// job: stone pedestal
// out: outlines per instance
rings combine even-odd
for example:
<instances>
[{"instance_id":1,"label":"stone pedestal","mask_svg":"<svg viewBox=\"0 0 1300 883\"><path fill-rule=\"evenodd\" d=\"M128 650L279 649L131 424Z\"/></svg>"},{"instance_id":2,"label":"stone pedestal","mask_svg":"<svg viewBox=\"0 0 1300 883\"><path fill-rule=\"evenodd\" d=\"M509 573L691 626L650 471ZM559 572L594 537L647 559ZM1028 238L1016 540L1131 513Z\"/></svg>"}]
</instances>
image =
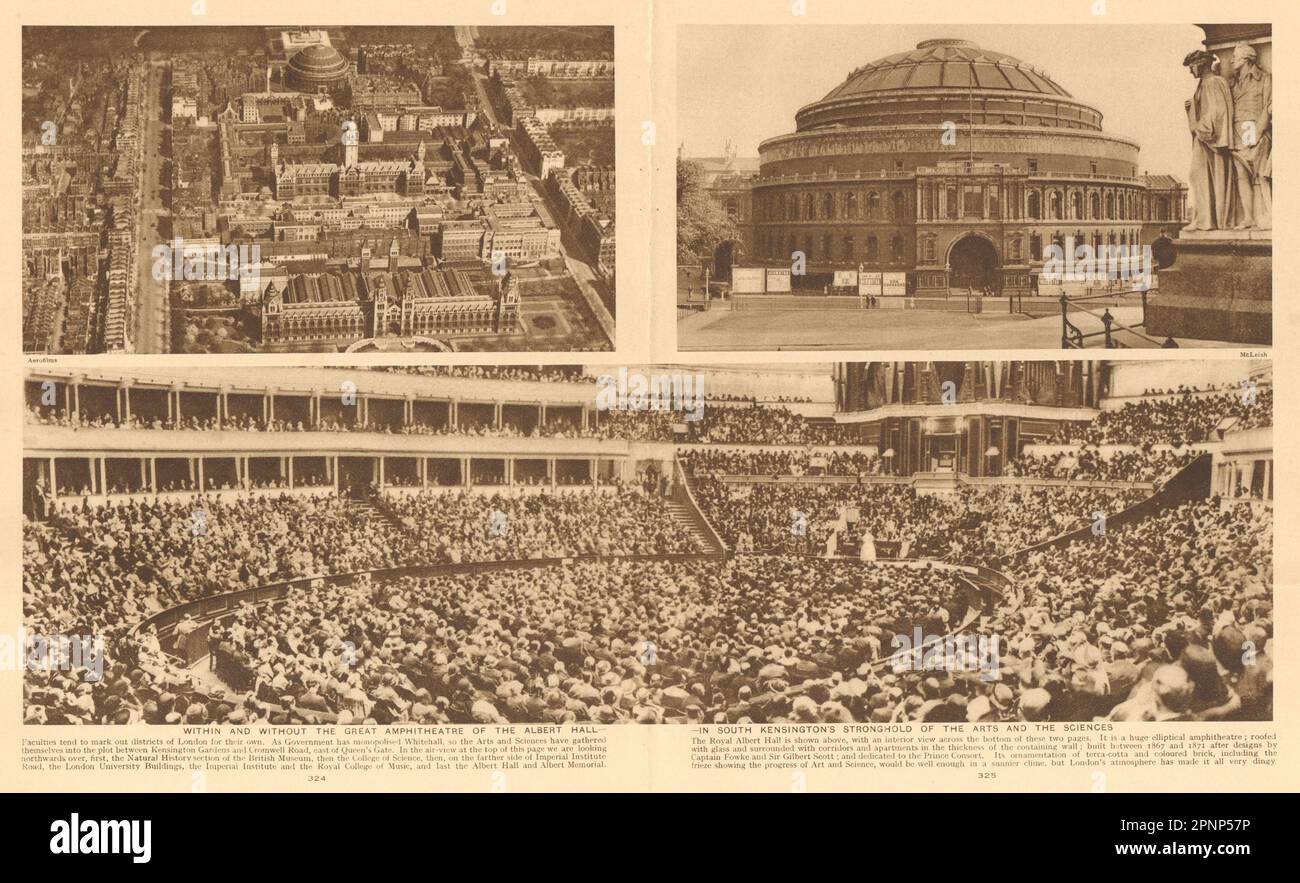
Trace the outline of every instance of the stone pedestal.
<instances>
[{"instance_id":1,"label":"stone pedestal","mask_svg":"<svg viewBox=\"0 0 1300 883\"><path fill-rule=\"evenodd\" d=\"M1151 336L1230 341L1234 343L1272 345L1272 246L1270 232L1253 230L1216 230L1212 231L1184 231L1174 243L1177 255L1175 263L1159 271L1159 291L1147 307L1145 332Z\"/></svg>"}]
</instances>

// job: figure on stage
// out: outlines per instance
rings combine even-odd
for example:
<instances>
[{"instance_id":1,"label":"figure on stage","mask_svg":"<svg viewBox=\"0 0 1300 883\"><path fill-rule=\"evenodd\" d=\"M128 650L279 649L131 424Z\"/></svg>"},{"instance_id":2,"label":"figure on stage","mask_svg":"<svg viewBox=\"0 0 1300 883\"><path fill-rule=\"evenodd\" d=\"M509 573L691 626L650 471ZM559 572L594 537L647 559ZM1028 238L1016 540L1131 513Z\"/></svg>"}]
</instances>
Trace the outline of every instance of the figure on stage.
<instances>
[{"instance_id":1,"label":"figure on stage","mask_svg":"<svg viewBox=\"0 0 1300 883\"><path fill-rule=\"evenodd\" d=\"M865 561L873 561L877 560L877 555L876 548L873 536L869 529L864 529L859 554L860 560Z\"/></svg>"}]
</instances>

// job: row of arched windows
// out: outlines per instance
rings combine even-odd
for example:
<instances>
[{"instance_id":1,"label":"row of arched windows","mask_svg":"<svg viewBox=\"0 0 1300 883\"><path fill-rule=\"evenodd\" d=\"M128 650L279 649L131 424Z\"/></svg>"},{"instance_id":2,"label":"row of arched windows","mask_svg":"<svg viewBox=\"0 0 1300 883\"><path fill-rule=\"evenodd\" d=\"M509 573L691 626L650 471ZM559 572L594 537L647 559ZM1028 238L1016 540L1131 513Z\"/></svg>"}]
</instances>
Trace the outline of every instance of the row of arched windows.
<instances>
[{"instance_id":1,"label":"row of arched windows","mask_svg":"<svg viewBox=\"0 0 1300 883\"><path fill-rule=\"evenodd\" d=\"M765 259L787 261L797 252L802 252L808 262L874 263L883 260L893 263L903 262L907 255L906 240L902 234L896 234L885 243L874 234L860 238L851 233L839 236L827 233L818 236L810 235L783 234L778 231L759 231L757 243L760 255ZM1094 232L1090 238L1080 231L1073 233L1073 246L1091 244L1095 251L1104 245L1129 247L1141 244L1138 231L1111 231L1105 234ZM936 237L929 235L921 238L918 244L918 258L921 263L932 264L936 261ZM1009 241L1006 248L1006 260L1016 264L1024 259L1022 240L1018 235ZM1029 236L1029 260L1043 261L1044 247L1042 234L1035 232ZM1063 251L1066 247L1066 234L1056 231L1049 240Z\"/></svg>"},{"instance_id":2,"label":"row of arched windows","mask_svg":"<svg viewBox=\"0 0 1300 883\"><path fill-rule=\"evenodd\" d=\"M860 239L851 233L838 238L829 233L818 236L806 235L799 237L793 234L786 236L773 232L760 231L758 242L759 250L763 257L783 261L791 260L795 252L802 252L808 262L879 262L882 258L882 242L876 235L868 235ZM900 234L896 234L883 243L884 253L889 262L897 263L906 260L906 239Z\"/></svg>"},{"instance_id":3,"label":"row of arched windows","mask_svg":"<svg viewBox=\"0 0 1300 883\"><path fill-rule=\"evenodd\" d=\"M1117 231L1111 230L1104 236L1099 232L1095 232L1089 237L1080 231L1075 231L1072 237L1074 248L1089 243L1095 252L1105 245L1110 246L1135 247L1140 244L1140 235L1135 231ZM1036 261L1043 260L1043 242L1041 234L1035 233L1030 235L1030 259ZM1064 252L1066 248L1066 236L1058 231L1051 236L1051 243Z\"/></svg>"},{"instance_id":4,"label":"row of arched windows","mask_svg":"<svg viewBox=\"0 0 1300 883\"><path fill-rule=\"evenodd\" d=\"M1068 191L1068 196L1062 190L1053 188L1041 193L1037 190L1029 190L1027 197L1027 214L1030 219L1071 220L1140 220L1142 197L1138 192L1108 190L1103 194L1095 190L1086 195L1080 190ZM1162 197L1156 202L1163 203L1165 211L1168 212L1168 199Z\"/></svg>"},{"instance_id":5,"label":"row of arched windows","mask_svg":"<svg viewBox=\"0 0 1300 883\"><path fill-rule=\"evenodd\" d=\"M872 190L861 193L855 190L768 194L755 201L759 221L889 220L902 222L907 216L907 196L903 190L894 190L883 204L881 192ZM1113 190L1085 192L1050 188L1045 191L1034 189L1027 191L1027 218L1039 220L1142 220L1143 194L1134 190ZM1153 198L1150 212L1154 220L1172 219L1171 201L1167 196ZM949 188L949 215L956 217L956 188ZM998 216L995 195L992 216ZM732 206L728 203L728 213L736 216Z\"/></svg>"},{"instance_id":6,"label":"row of arched windows","mask_svg":"<svg viewBox=\"0 0 1300 883\"><path fill-rule=\"evenodd\" d=\"M297 319L290 318L280 321L278 333L273 335L274 339L283 340L307 340L352 337L361 337L365 335L365 324L362 318L333 317L329 318Z\"/></svg>"},{"instance_id":7,"label":"row of arched windows","mask_svg":"<svg viewBox=\"0 0 1300 883\"><path fill-rule=\"evenodd\" d=\"M854 189L837 192L832 191L773 194L762 197L756 203L760 220L810 221L815 220L869 220L886 219L898 221L906 218L907 198L905 191L895 190L885 198L876 189L860 193Z\"/></svg>"}]
</instances>

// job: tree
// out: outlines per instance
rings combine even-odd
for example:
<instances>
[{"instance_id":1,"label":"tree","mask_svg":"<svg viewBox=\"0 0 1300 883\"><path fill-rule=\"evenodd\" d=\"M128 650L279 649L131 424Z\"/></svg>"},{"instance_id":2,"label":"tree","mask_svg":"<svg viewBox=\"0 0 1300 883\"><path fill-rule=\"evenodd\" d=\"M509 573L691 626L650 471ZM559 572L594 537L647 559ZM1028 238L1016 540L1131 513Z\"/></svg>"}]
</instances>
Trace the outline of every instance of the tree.
<instances>
[{"instance_id":1,"label":"tree","mask_svg":"<svg viewBox=\"0 0 1300 883\"><path fill-rule=\"evenodd\" d=\"M677 164L677 248L679 264L696 265L702 257L709 256L720 243L739 236L739 230L730 216L705 190L703 169L697 162L678 159Z\"/></svg>"}]
</instances>

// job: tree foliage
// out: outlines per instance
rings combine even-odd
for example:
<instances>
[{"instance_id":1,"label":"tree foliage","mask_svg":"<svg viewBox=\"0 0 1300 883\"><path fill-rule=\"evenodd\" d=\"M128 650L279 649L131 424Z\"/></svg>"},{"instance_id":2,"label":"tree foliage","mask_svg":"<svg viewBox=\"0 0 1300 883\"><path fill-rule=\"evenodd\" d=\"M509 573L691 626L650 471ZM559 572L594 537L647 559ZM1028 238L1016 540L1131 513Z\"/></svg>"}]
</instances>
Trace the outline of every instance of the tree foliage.
<instances>
[{"instance_id":1,"label":"tree foliage","mask_svg":"<svg viewBox=\"0 0 1300 883\"><path fill-rule=\"evenodd\" d=\"M697 264L702 257L709 256L720 243L739 236L739 232L734 222L722 206L705 191L703 169L698 163L679 159L677 163L677 248L679 264Z\"/></svg>"}]
</instances>

